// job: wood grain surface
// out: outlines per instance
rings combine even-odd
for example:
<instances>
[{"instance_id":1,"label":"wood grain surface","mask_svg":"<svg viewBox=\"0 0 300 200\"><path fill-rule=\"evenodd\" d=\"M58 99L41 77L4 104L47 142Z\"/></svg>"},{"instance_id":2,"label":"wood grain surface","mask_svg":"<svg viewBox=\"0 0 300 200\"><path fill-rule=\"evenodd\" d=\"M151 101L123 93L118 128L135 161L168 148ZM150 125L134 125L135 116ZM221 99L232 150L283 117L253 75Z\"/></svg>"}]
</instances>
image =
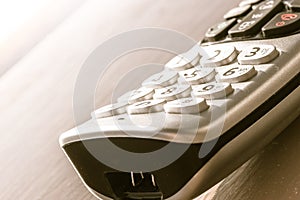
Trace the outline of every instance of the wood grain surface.
<instances>
[{"instance_id":1,"label":"wood grain surface","mask_svg":"<svg viewBox=\"0 0 300 200\"><path fill-rule=\"evenodd\" d=\"M36 26L35 29L26 29L28 37L22 37L18 34L14 35L21 42L10 45L9 40L0 44L2 74L0 78L0 128L1 132L0 149L0 200L14 200L18 199L33 200L37 199L46 200L90 200L95 199L85 188L61 150L58 143L58 136L75 125L72 107L73 93L77 75L82 65L92 50L114 35L137 28L150 27L157 27L170 29L178 31L196 40L201 39L209 26L221 20L224 13L238 4L238 0L227 2L220 0L178 0L174 1L168 0L155 1L151 0L126 0L122 1L114 0L108 1L91 0L87 1L64 1L66 9L61 9L58 4L45 16L34 16L34 20L28 22L30 26L52 15L56 19L49 24ZM298 153L300 149L300 136L296 132L300 129L299 120L293 126L278 138L260 154L256 156L224 181L216 190L215 199L253 199L257 200L276 199L300 199L298 191L300 184L299 172L300 168ZM101 89L96 94L96 107L108 102L107 96L112 92L114 80L118 79L120 75L131 67L151 62L164 63L171 57L167 54L161 55L160 52L149 51L138 52L121 59L115 63L111 73L117 75L108 77L105 90ZM4 52L8 47L10 52Z\"/></svg>"}]
</instances>

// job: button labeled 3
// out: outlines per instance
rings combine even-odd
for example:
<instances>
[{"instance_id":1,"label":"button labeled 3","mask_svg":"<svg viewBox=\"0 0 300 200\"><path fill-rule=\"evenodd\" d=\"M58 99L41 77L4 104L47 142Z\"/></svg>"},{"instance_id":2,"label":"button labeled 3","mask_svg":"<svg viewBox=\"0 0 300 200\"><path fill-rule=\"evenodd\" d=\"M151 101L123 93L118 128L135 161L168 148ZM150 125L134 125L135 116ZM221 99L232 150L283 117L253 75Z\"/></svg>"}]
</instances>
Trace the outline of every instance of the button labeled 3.
<instances>
[{"instance_id":1,"label":"button labeled 3","mask_svg":"<svg viewBox=\"0 0 300 200\"><path fill-rule=\"evenodd\" d=\"M248 65L257 64L262 64L267 63L271 61L276 58L279 54L279 53L273 45L259 45L255 46L250 46L242 50L238 57L238 62L241 64L246 64L244 65L250 64Z\"/></svg>"}]
</instances>

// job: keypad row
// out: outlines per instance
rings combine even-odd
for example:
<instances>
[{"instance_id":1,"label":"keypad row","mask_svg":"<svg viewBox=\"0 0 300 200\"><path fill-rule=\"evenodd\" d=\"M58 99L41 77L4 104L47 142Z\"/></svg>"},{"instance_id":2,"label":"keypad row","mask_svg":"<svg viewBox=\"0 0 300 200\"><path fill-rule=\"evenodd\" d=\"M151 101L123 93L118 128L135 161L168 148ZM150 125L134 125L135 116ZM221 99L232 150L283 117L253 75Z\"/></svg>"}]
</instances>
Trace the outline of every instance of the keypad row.
<instances>
[{"instance_id":1,"label":"keypad row","mask_svg":"<svg viewBox=\"0 0 300 200\"><path fill-rule=\"evenodd\" d=\"M233 46L207 47L205 48L205 52L202 52L202 59L198 50L193 47L189 52L189 58L183 57L187 54L182 54L177 56L165 65L168 68L175 71L180 71L185 70L191 68L197 64L199 68L204 67L214 67L227 65L231 63L237 59L239 64L248 65L254 65L267 63L276 58L279 54L278 50L272 45L258 45L254 46L249 46L245 48L240 52ZM181 61L184 60L184 62Z\"/></svg>"},{"instance_id":2,"label":"keypad row","mask_svg":"<svg viewBox=\"0 0 300 200\"><path fill-rule=\"evenodd\" d=\"M159 73L152 75L143 82L141 88L126 93L118 98L118 102L101 108L91 114L96 118L108 117L113 115L117 115L125 113L132 114L144 114L144 113L165 111L167 113L172 113L191 114L203 112L209 108L209 104L207 104L207 100L216 99L224 99L235 91L231 84L247 81L257 75L257 71L254 65L270 62L279 55L278 49L271 45L265 45L249 46L240 52L235 47L221 45L223 46L210 47L205 49L205 55L200 56L200 52L195 47L187 52L177 56L169 61L165 66L165 70Z\"/></svg>"},{"instance_id":3,"label":"keypad row","mask_svg":"<svg viewBox=\"0 0 300 200\"><path fill-rule=\"evenodd\" d=\"M206 33L205 40L211 42L218 41L224 39L238 40L245 39L251 37L261 38L276 37L284 35L291 34L300 30L300 12L300 0L264 0L266 1L258 0L243 0L238 7L234 8L227 12L224 16L225 21L217 24L211 27Z\"/></svg>"}]
</instances>

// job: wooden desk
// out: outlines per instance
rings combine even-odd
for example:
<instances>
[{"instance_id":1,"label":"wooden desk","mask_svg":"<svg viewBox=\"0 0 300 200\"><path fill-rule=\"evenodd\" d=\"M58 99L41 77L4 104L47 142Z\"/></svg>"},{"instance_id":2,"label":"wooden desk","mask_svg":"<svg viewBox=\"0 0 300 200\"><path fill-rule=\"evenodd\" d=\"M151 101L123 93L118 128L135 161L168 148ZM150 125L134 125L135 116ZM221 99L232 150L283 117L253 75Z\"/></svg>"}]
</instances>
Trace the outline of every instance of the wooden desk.
<instances>
[{"instance_id":1,"label":"wooden desk","mask_svg":"<svg viewBox=\"0 0 300 200\"><path fill-rule=\"evenodd\" d=\"M238 4L238 0L231 1L230 3L219 0L212 1L206 0L179 0L175 1L167 0L156 1L148 0L107 1L89 0L77 7L81 1L77 1L76 6L70 3L74 8L73 12L58 23L37 43L29 43L26 47L26 55L20 54L5 54L6 58L2 57L6 73L0 77L0 128L1 132L0 149L0 180L0 199L23 199L27 200L42 199L64 199L81 200L95 199L85 188L60 149L58 143L58 138L61 133L73 127L74 123L72 108L72 97L76 77L83 63L91 51L104 41L116 34L136 28L145 27L159 27L177 30L197 40L202 38L208 27L222 19L222 15L231 8ZM297 149L299 145L299 135L287 132L274 141L265 151L258 155L228 179L232 186L224 185L218 188L220 199L299 199L298 186L300 186L299 168L300 164L297 158ZM167 61L168 55L162 56L152 51L153 56L141 57L137 54L122 60L117 64L124 68L141 63L148 63L153 61L163 63ZM109 84L106 91L101 91L101 96L97 94L97 106L107 103L105 96L111 93L112 88ZM299 121L293 125L295 130L299 130ZM14 51L19 50L16 45ZM52 15L56 14L54 9Z\"/></svg>"}]
</instances>

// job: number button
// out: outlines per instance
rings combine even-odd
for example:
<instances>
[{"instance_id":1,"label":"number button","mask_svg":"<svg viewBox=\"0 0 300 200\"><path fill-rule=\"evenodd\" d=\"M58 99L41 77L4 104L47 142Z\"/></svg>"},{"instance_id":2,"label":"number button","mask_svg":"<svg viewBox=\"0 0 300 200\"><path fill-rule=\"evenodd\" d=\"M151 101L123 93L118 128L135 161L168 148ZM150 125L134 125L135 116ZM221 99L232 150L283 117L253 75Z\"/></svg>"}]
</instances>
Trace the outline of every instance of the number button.
<instances>
[{"instance_id":1,"label":"number button","mask_svg":"<svg viewBox=\"0 0 300 200\"><path fill-rule=\"evenodd\" d=\"M194 114L199 113L203 111L208 109L209 106L207 104L205 99L201 98L194 98L188 97L190 98L183 98L169 102L163 106L165 107L164 108L165 112L169 113L186 114Z\"/></svg>"},{"instance_id":2,"label":"number button","mask_svg":"<svg viewBox=\"0 0 300 200\"><path fill-rule=\"evenodd\" d=\"M128 104L127 102L118 102L120 103L111 104L100 108L95 111L91 114L93 118L98 118L109 117L114 115L118 115L121 114L126 113L126 108Z\"/></svg>"},{"instance_id":3,"label":"number button","mask_svg":"<svg viewBox=\"0 0 300 200\"><path fill-rule=\"evenodd\" d=\"M190 96L191 88L189 85L182 85L174 84L176 85L169 86L164 88L156 89L153 98L158 99L164 99L170 101L170 100L174 100L178 98L182 98L185 97Z\"/></svg>"},{"instance_id":4,"label":"number button","mask_svg":"<svg viewBox=\"0 0 300 200\"><path fill-rule=\"evenodd\" d=\"M231 63L237 56L237 52L235 47L231 46L226 46L228 47L219 47L219 49L214 48L210 47L204 50L207 54L202 58L200 62L202 66L207 67L212 67L224 65Z\"/></svg>"},{"instance_id":5,"label":"number button","mask_svg":"<svg viewBox=\"0 0 300 200\"><path fill-rule=\"evenodd\" d=\"M191 84L197 84L206 83L214 78L216 73L214 69L212 68L203 68L197 69L194 68L190 69L180 72L180 74L185 80Z\"/></svg>"},{"instance_id":6,"label":"number button","mask_svg":"<svg viewBox=\"0 0 300 200\"><path fill-rule=\"evenodd\" d=\"M198 85L193 87L193 94L197 97L202 97L208 99L213 99L222 98L232 93L233 91L233 89L230 83L207 83L209 84L204 84Z\"/></svg>"},{"instance_id":7,"label":"number button","mask_svg":"<svg viewBox=\"0 0 300 200\"><path fill-rule=\"evenodd\" d=\"M194 47L185 53L179 55L170 60L165 66L167 68L177 71L185 70L197 65L200 59L199 48L198 46L194 46Z\"/></svg>"},{"instance_id":8,"label":"number button","mask_svg":"<svg viewBox=\"0 0 300 200\"><path fill-rule=\"evenodd\" d=\"M152 88L159 88L168 86L176 83L177 81L178 76L177 72L168 70L166 70L164 71L153 75L147 79L142 83L142 86Z\"/></svg>"},{"instance_id":9,"label":"number button","mask_svg":"<svg viewBox=\"0 0 300 200\"><path fill-rule=\"evenodd\" d=\"M241 52L238 57L238 62L241 64L249 65L256 64L262 64L267 63L271 61L276 58L279 54L279 53L274 46L270 45L258 45L256 46L252 46L248 47Z\"/></svg>"},{"instance_id":10,"label":"number button","mask_svg":"<svg viewBox=\"0 0 300 200\"><path fill-rule=\"evenodd\" d=\"M141 87L143 88L138 88L140 89L130 91L124 94L120 97L118 98L118 102L128 102L130 104L134 103L138 101L141 101L151 99L154 93L154 89L150 88L149 88Z\"/></svg>"},{"instance_id":11,"label":"number button","mask_svg":"<svg viewBox=\"0 0 300 200\"><path fill-rule=\"evenodd\" d=\"M234 83L238 82L242 82L248 80L253 77L258 73L252 65L239 65L237 64L229 67L222 67L219 72L220 76L220 80L226 82Z\"/></svg>"},{"instance_id":12,"label":"number button","mask_svg":"<svg viewBox=\"0 0 300 200\"><path fill-rule=\"evenodd\" d=\"M127 109L127 113L130 114L143 114L147 113L158 112L163 111L163 106L165 102L165 100L145 100L147 101L138 102L128 106Z\"/></svg>"}]
</instances>

